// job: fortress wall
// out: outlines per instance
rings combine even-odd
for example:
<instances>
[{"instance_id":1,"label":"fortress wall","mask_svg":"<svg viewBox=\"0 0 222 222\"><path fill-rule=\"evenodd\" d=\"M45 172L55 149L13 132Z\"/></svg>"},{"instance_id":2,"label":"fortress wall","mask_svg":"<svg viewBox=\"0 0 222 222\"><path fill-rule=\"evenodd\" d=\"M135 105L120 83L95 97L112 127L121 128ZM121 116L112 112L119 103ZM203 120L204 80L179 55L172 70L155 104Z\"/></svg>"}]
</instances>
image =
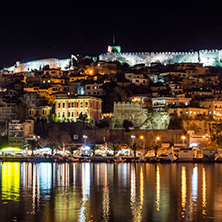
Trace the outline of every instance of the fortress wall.
<instances>
[{"instance_id":1,"label":"fortress wall","mask_svg":"<svg viewBox=\"0 0 222 222\"><path fill-rule=\"evenodd\" d=\"M206 66L220 66L220 64L219 51L217 50L200 50L199 53L200 62L204 64Z\"/></svg>"},{"instance_id":2,"label":"fortress wall","mask_svg":"<svg viewBox=\"0 0 222 222\"><path fill-rule=\"evenodd\" d=\"M49 59L44 59L31 61L26 63L22 63L20 64L19 62L14 66L8 68L8 70L16 72L27 72L33 70L38 70L43 68L44 66L49 65L51 69L52 68L56 68L60 67L63 70L65 70L67 66L68 67L70 60L71 59L65 59L61 60L54 58L47 58Z\"/></svg>"},{"instance_id":3,"label":"fortress wall","mask_svg":"<svg viewBox=\"0 0 222 222\"><path fill-rule=\"evenodd\" d=\"M222 50L216 50L204 50L189 52L146 52L132 53L128 52L124 53L108 53L100 55L100 59L102 60L109 61L115 61L115 60L129 63L132 66L137 64L142 63L146 64L148 66L152 63L172 64L177 63L183 63L181 62L187 63L191 62L192 63L196 63L201 62L205 66L222 66Z\"/></svg>"}]
</instances>

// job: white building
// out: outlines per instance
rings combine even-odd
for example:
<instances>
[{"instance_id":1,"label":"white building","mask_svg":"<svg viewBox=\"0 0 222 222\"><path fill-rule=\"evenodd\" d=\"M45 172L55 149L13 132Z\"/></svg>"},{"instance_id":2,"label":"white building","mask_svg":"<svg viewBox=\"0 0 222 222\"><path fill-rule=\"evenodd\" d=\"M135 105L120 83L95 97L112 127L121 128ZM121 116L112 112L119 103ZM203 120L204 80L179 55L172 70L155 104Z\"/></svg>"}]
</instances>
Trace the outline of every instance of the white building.
<instances>
[{"instance_id":1,"label":"white building","mask_svg":"<svg viewBox=\"0 0 222 222\"><path fill-rule=\"evenodd\" d=\"M103 83L100 83L95 82L91 83L86 83L85 86L85 95L96 96L100 96L104 95L104 91L102 87L103 85Z\"/></svg>"},{"instance_id":2,"label":"white building","mask_svg":"<svg viewBox=\"0 0 222 222\"><path fill-rule=\"evenodd\" d=\"M126 73L125 73L125 79L129 80L130 82L138 86L141 85L148 85L149 83L149 79L145 78L143 74Z\"/></svg>"},{"instance_id":3,"label":"white building","mask_svg":"<svg viewBox=\"0 0 222 222\"><path fill-rule=\"evenodd\" d=\"M189 105L191 98L186 98L184 94L179 94L174 97L160 97L152 98L152 104L153 108L163 108L168 106L172 106L179 107L181 106L184 107Z\"/></svg>"},{"instance_id":4,"label":"white building","mask_svg":"<svg viewBox=\"0 0 222 222\"><path fill-rule=\"evenodd\" d=\"M33 140L35 135L34 134L34 120L26 120L23 122L22 122L19 120L13 120L9 123L8 130L8 140L9 144L14 145L22 146L27 143L28 140Z\"/></svg>"}]
</instances>

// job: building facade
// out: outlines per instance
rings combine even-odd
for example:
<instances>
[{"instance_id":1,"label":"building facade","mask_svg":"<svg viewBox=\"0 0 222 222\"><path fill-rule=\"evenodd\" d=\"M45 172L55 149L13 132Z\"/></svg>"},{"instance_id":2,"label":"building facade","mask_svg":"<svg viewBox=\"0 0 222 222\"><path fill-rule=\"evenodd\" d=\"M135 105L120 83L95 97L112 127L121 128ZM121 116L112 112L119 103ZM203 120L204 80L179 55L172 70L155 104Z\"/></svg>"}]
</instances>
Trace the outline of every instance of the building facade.
<instances>
[{"instance_id":1,"label":"building facade","mask_svg":"<svg viewBox=\"0 0 222 222\"><path fill-rule=\"evenodd\" d=\"M12 120L16 119L17 115L16 113L17 107L18 106L14 103L10 103L2 102L0 105L0 120L9 121L7 120Z\"/></svg>"},{"instance_id":2,"label":"building facade","mask_svg":"<svg viewBox=\"0 0 222 222\"><path fill-rule=\"evenodd\" d=\"M72 97L59 98L55 99L55 112L58 117L59 117L60 121L72 121L76 122L78 120L81 113L86 115L89 123L93 124L101 118L102 108L102 101L101 99L89 96L76 96L78 97L70 98Z\"/></svg>"},{"instance_id":3,"label":"building facade","mask_svg":"<svg viewBox=\"0 0 222 222\"><path fill-rule=\"evenodd\" d=\"M29 107L27 111L27 114L28 118L31 118L35 120L38 120L46 122L48 121L51 113L52 107L48 106L37 106L35 107Z\"/></svg>"},{"instance_id":4,"label":"building facade","mask_svg":"<svg viewBox=\"0 0 222 222\"><path fill-rule=\"evenodd\" d=\"M22 122L19 120L11 120L13 121L9 122L8 129L8 141L10 145L15 145L22 146L26 144L28 140L32 140L34 137L34 120L26 120L23 122Z\"/></svg>"}]
</instances>

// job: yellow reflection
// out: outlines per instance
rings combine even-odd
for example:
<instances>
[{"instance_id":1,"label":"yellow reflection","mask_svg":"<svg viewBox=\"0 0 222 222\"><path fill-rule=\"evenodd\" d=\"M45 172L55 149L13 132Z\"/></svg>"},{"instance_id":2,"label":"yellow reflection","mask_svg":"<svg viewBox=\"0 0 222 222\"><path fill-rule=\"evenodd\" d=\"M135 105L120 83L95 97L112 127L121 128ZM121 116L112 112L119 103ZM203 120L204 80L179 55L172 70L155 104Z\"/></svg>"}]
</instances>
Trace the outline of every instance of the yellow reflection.
<instances>
[{"instance_id":1,"label":"yellow reflection","mask_svg":"<svg viewBox=\"0 0 222 222\"><path fill-rule=\"evenodd\" d=\"M206 208L207 204L206 194L207 190L206 181L206 173L205 168L203 168L202 175L202 207L205 208ZM202 213L205 217L206 215L206 209L203 209Z\"/></svg>"},{"instance_id":2,"label":"yellow reflection","mask_svg":"<svg viewBox=\"0 0 222 222\"><path fill-rule=\"evenodd\" d=\"M104 168L105 172L104 183L103 196L102 207L103 217L103 221L108 222L110 218L109 219L110 211L109 213L110 208L110 204L109 189L107 177L107 164L105 164L105 170Z\"/></svg>"},{"instance_id":3,"label":"yellow reflection","mask_svg":"<svg viewBox=\"0 0 222 222\"><path fill-rule=\"evenodd\" d=\"M187 191L186 178L186 168L184 167L182 167L181 180L181 200L182 212L181 212L183 219L185 216L186 200L187 195Z\"/></svg>"},{"instance_id":4,"label":"yellow reflection","mask_svg":"<svg viewBox=\"0 0 222 222\"><path fill-rule=\"evenodd\" d=\"M143 206L144 198L144 180L143 169L141 166L140 175L140 206L142 207Z\"/></svg>"},{"instance_id":5,"label":"yellow reflection","mask_svg":"<svg viewBox=\"0 0 222 222\"><path fill-rule=\"evenodd\" d=\"M82 166L82 199L81 203L82 202L79 213L79 221L86 221L86 203L89 199L90 195L90 164L88 163L84 163Z\"/></svg>"},{"instance_id":6,"label":"yellow reflection","mask_svg":"<svg viewBox=\"0 0 222 222\"><path fill-rule=\"evenodd\" d=\"M156 206L156 210L159 211L160 211L160 188L161 190L160 181L160 170L159 165L157 165L156 174L156 202L155 200Z\"/></svg>"},{"instance_id":7,"label":"yellow reflection","mask_svg":"<svg viewBox=\"0 0 222 222\"><path fill-rule=\"evenodd\" d=\"M20 163L12 162L4 162L2 165L2 200L8 200L19 201L20 193Z\"/></svg>"},{"instance_id":8,"label":"yellow reflection","mask_svg":"<svg viewBox=\"0 0 222 222\"><path fill-rule=\"evenodd\" d=\"M132 213L134 222L138 222L142 221L142 216L144 197L144 176L143 169L141 166L139 177L140 175L139 182L139 189L136 189L137 184L136 183L136 173L135 166L132 166L131 173L131 193L130 191L131 196L130 198ZM139 195L138 197L138 193L139 191Z\"/></svg>"}]
</instances>

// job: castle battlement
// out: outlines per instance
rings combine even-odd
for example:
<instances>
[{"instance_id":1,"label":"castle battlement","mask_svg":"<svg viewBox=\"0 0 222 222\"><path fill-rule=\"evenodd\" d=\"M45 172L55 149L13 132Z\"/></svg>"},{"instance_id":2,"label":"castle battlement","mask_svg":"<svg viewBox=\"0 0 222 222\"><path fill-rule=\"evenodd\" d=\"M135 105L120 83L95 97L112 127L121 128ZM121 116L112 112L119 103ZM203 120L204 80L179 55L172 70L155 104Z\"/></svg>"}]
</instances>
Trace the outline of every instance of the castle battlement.
<instances>
[{"instance_id":1,"label":"castle battlement","mask_svg":"<svg viewBox=\"0 0 222 222\"><path fill-rule=\"evenodd\" d=\"M177 52L168 52L170 51L164 52L129 52L115 53L111 53L101 54L100 56L100 60L111 61L116 61L114 60L125 62L132 66L138 64L144 63L146 66L150 66L152 62L153 63L169 64L180 63L203 63L203 66L221 66L222 68L222 59L221 54L222 50L214 49L210 50L205 49L197 51Z\"/></svg>"}]
</instances>

